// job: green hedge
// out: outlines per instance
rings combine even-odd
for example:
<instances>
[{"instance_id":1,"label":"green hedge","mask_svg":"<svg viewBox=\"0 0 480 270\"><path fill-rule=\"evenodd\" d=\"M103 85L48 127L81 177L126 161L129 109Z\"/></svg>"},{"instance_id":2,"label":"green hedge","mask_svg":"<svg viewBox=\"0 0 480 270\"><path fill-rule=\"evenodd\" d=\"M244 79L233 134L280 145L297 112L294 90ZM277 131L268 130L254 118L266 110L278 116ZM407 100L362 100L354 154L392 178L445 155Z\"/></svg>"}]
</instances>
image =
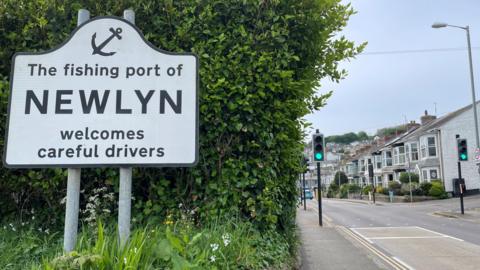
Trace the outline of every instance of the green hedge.
<instances>
[{"instance_id":1,"label":"green hedge","mask_svg":"<svg viewBox=\"0 0 480 270\"><path fill-rule=\"evenodd\" d=\"M219 216L241 216L265 228L288 228L293 226L297 191L296 184L302 150L303 130L307 124L301 117L323 106L330 93L319 95L314 92L322 78L339 81L346 73L338 68L339 61L352 57L362 49L344 38L334 38L335 34L343 28L353 11L338 0L260 1L247 0L177 1L138 0L120 1L73 0L69 1L41 0L36 1L4 0L0 2L0 126L4 128L8 93L8 79L12 54L18 51L41 51L51 49L64 41L76 26L77 10L87 8L93 17L103 15L121 16L124 9L132 8L136 13L136 23L149 41L159 48L174 52L194 52L200 57L200 163L194 168L134 169L135 218L140 221L156 219L163 220L168 215L178 219L185 212L193 213L195 221L212 220ZM63 218L63 206L59 202L65 195L66 171L58 169L28 170L8 170L3 168L0 172L0 217L5 218L14 214L31 217L31 208L50 213L36 216L58 224ZM117 191L117 169L82 169L82 206L95 189L106 187L108 193Z\"/></svg>"}]
</instances>

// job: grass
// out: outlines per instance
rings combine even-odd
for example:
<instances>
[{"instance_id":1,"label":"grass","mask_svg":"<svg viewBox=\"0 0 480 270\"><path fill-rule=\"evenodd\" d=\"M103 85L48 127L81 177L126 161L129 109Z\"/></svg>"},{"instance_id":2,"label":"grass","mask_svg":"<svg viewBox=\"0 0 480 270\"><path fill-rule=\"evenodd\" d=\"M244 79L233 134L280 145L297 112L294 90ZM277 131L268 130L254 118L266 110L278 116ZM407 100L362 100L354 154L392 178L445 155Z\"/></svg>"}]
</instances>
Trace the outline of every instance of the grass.
<instances>
[{"instance_id":1,"label":"grass","mask_svg":"<svg viewBox=\"0 0 480 270\"><path fill-rule=\"evenodd\" d=\"M53 233L42 231L39 227L35 228L31 225L27 226L19 224L14 224L10 223L0 227L0 269L7 270L12 269L29 269L34 265L38 264L42 257L52 257L61 252L61 242L62 240L58 233Z\"/></svg>"},{"instance_id":2,"label":"grass","mask_svg":"<svg viewBox=\"0 0 480 270\"><path fill-rule=\"evenodd\" d=\"M96 228L86 227L80 232L75 251L68 254L62 254L62 241L63 234L59 232L52 234L41 233L31 228L27 229L17 228L13 231L8 224L5 229L0 229L0 251L0 269L152 269L292 269L293 257L290 251L295 243L290 243L280 234L272 231L261 233L249 223L243 222L219 222L199 228L183 222L179 222L171 225L149 225L133 230L128 243L123 248L119 248L116 230L110 226L103 226L100 222Z\"/></svg>"}]
</instances>

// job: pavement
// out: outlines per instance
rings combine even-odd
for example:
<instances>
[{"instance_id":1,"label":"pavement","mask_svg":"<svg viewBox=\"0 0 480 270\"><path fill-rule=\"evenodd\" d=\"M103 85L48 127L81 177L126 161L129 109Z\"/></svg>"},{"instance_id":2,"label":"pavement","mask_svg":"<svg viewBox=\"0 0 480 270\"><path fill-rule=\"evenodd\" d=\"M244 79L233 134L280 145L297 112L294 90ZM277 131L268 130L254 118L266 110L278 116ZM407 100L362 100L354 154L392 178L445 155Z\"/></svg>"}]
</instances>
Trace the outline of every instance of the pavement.
<instances>
[{"instance_id":1,"label":"pavement","mask_svg":"<svg viewBox=\"0 0 480 270\"><path fill-rule=\"evenodd\" d=\"M317 200L308 201L306 212L301 206L297 212L297 222L300 232L302 241L301 256L301 269L415 269L420 270L479 269L480 260L480 196L465 197L465 215L459 214L459 204L458 197L446 200L412 203L385 203L378 205L348 201L323 199L324 228L318 226Z\"/></svg>"},{"instance_id":2,"label":"pavement","mask_svg":"<svg viewBox=\"0 0 480 270\"><path fill-rule=\"evenodd\" d=\"M334 270L346 269L353 270L364 270L393 269L384 265L381 260L367 250L362 248L359 243L355 244L344 235L340 229L328 221L328 217L324 217L324 226L320 228L319 223L318 213L314 206L309 205L306 212L302 207L297 209L297 223L300 233L302 243L300 253L300 270Z\"/></svg>"}]
</instances>

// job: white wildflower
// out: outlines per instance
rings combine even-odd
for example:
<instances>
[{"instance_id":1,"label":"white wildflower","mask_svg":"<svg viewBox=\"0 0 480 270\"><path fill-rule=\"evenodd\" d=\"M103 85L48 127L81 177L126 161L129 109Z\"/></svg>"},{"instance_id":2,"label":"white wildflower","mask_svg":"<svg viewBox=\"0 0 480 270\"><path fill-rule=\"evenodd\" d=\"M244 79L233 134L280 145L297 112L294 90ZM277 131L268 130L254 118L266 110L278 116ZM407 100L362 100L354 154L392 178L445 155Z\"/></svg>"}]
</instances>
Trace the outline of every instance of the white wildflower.
<instances>
[{"instance_id":1,"label":"white wildflower","mask_svg":"<svg viewBox=\"0 0 480 270\"><path fill-rule=\"evenodd\" d=\"M44 232L47 234L49 234L49 229L46 229Z\"/></svg>"},{"instance_id":2,"label":"white wildflower","mask_svg":"<svg viewBox=\"0 0 480 270\"><path fill-rule=\"evenodd\" d=\"M212 255L210 258L211 263L212 262L215 262L216 258L215 255Z\"/></svg>"},{"instance_id":3,"label":"white wildflower","mask_svg":"<svg viewBox=\"0 0 480 270\"><path fill-rule=\"evenodd\" d=\"M211 247L213 252L215 252L217 249L218 251L219 245L215 243L212 244L210 244L210 248Z\"/></svg>"},{"instance_id":4,"label":"white wildflower","mask_svg":"<svg viewBox=\"0 0 480 270\"><path fill-rule=\"evenodd\" d=\"M62 198L60 202L61 205L62 203L62 205L66 203L66 198L67 200L66 196Z\"/></svg>"},{"instance_id":5,"label":"white wildflower","mask_svg":"<svg viewBox=\"0 0 480 270\"><path fill-rule=\"evenodd\" d=\"M135 246L134 248L134 252L136 255L137 251L137 248Z\"/></svg>"},{"instance_id":6,"label":"white wildflower","mask_svg":"<svg viewBox=\"0 0 480 270\"><path fill-rule=\"evenodd\" d=\"M13 229L11 230L15 232L16 231L15 227L10 228Z\"/></svg>"},{"instance_id":7,"label":"white wildflower","mask_svg":"<svg viewBox=\"0 0 480 270\"><path fill-rule=\"evenodd\" d=\"M231 241L230 236L227 232L226 234L222 235L222 239L225 247L229 245L230 241Z\"/></svg>"},{"instance_id":8,"label":"white wildflower","mask_svg":"<svg viewBox=\"0 0 480 270\"><path fill-rule=\"evenodd\" d=\"M11 227L13 227L13 224L11 223L8 225Z\"/></svg>"},{"instance_id":9,"label":"white wildflower","mask_svg":"<svg viewBox=\"0 0 480 270\"><path fill-rule=\"evenodd\" d=\"M127 264L127 260L125 256L124 258L124 264L126 265Z\"/></svg>"},{"instance_id":10,"label":"white wildflower","mask_svg":"<svg viewBox=\"0 0 480 270\"><path fill-rule=\"evenodd\" d=\"M32 220L35 220L35 216L32 216Z\"/></svg>"}]
</instances>

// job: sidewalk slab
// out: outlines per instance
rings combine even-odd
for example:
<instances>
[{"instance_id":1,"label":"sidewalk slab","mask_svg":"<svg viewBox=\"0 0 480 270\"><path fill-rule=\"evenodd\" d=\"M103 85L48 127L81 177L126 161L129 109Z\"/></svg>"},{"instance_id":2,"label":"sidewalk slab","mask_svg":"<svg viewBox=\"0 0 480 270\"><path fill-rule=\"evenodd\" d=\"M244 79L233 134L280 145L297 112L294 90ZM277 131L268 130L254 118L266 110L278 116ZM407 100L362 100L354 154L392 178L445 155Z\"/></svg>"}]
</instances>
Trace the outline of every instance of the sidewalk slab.
<instances>
[{"instance_id":1,"label":"sidewalk slab","mask_svg":"<svg viewBox=\"0 0 480 270\"><path fill-rule=\"evenodd\" d=\"M312 208L308 208L304 212L303 207L297 209L297 225L299 229L302 243L300 251L301 261L301 270L348 270L364 270L389 269L381 265L377 264L369 253L359 247L355 246L352 242L348 240L330 224L324 221L324 227L320 227L318 223L318 213Z\"/></svg>"},{"instance_id":2,"label":"sidewalk slab","mask_svg":"<svg viewBox=\"0 0 480 270\"><path fill-rule=\"evenodd\" d=\"M480 208L475 208L471 209L468 209L463 212L466 213L462 215L460 211L436 211L432 213L435 215L450 218L456 218L476 223L480 223Z\"/></svg>"}]
</instances>

